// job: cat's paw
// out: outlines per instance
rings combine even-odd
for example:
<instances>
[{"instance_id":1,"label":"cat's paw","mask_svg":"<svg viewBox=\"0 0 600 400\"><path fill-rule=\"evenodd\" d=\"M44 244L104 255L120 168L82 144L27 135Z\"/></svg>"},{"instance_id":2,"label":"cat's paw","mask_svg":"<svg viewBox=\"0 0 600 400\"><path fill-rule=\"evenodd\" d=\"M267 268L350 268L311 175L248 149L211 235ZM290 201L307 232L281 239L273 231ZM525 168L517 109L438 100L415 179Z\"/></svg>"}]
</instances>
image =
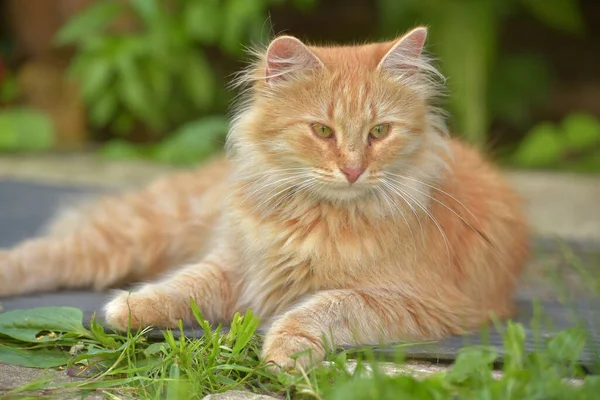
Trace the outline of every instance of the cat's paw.
<instances>
[{"instance_id":1,"label":"cat's paw","mask_svg":"<svg viewBox=\"0 0 600 400\"><path fill-rule=\"evenodd\" d=\"M171 308L171 300L168 294L160 291L149 288L143 288L142 290L134 292L129 292L121 291L104 307L105 321L114 328L121 331L127 331L130 326L132 330L151 326L159 328L176 328L178 320L173 318L174 312Z\"/></svg>"},{"instance_id":2,"label":"cat's paw","mask_svg":"<svg viewBox=\"0 0 600 400\"><path fill-rule=\"evenodd\" d=\"M275 332L270 332L266 335L262 351L261 358L267 362L273 365L272 369L281 369L286 370L304 368L323 360L325 354L325 350L321 340L317 337L307 334L298 332L294 333Z\"/></svg>"}]
</instances>

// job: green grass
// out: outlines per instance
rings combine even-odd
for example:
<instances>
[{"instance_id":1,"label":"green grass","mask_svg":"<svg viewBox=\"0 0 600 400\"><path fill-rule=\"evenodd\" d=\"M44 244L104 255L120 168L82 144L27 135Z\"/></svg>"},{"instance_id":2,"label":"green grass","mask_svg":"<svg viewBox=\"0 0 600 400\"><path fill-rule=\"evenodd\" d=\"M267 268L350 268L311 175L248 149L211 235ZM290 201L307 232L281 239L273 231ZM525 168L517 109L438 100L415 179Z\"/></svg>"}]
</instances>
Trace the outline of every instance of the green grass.
<instances>
[{"instance_id":1,"label":"green grass","mask_svg":"<svg viewBox=\"0 0 600 400\"><path fill-rule=\"evenodd\" d=\"M0 362L25 366L66 369L69 374L79 378L67 383L55 381L52 374L41 371L39 378L21 387L11 390L0 388L0 399L52 398L67 395L71 398L93 392L101 392L109 399L199 399L208 394L234 390L245 390L290 399L490 399L517 399L524 400L567 399L571 400L600 398L600 376L586 375L578 363L584 349L595 350L585 329L573 328L559 332L551 338L543 338L541 332L548 322L540 307L534 304L534 317L531 322L532 341L539 345L536 352L525 351L526 330L523 325L509 321L495 326L503 339L503 349L486 346L465 346L452 366L447 371L419 377L408 374L384 374L384 365L372 348L335 352L327 356L328 362L305 371L273 372L258 359L262 337L255 333L260 321L250 312L235 316L227 332L206 322L193 302L192 307L199 325L206 333L200 338L187 338L182 329L164 332L161 340L149 340L149 330L124 334L108 332L93 319L87 328L82 324L82 312L75 308L51 307L0 313ZM563 255L593 293L600 293L600 275L593 269L586 268L569 249L563 249ZM403 364L405 347L397 346L396 365ZM554 279L559 287L561 278L557 275Z\"/></svg>"},{"instance_id":2,"label":"green grass","mask_svg":"<svg viewBox=\"0 0 600 400\"><path fill-rule=\"evenodd\" d=\"M426 399L595 399L600 389L600 377L586 376L577 363L588 338L584 330L572 329L561 332L547 342L539 352L528 354L524 351L525 331L522 325L509 322L504 331L504 361L501 367L502 376L496 380L492 374L498 358L498 350L487 346L466 347L448 372L434 374L421 379L408 375L390 376L382 373L373 353L368 351L360 353L356 368L348 368L348 353L344 351L329 355L329 363L310 370L273 373L257 357L261 339L255 332L259 320L249 311L244 316L236 315L229 332L223 333L220 327L212 328L195 308L198 323L207 333L199 339L186 338L182 330L176 335L171 331L164 332L164 340L153 342L147 340L147 330L125 335L107 332L94 320L87 330L82 324L80 310L68 308L41 308L25 311L14 311L0 314L0 361L29 366L62 367L83 378L75 382L65 383L52 382L44 375L25 386L0 393L0 399L30 398L34 395L50 398L60 394L82 394L101 391L107 398L188 399L202 398L206 394L234 390L248 390L293 399L390 399L403 398ZM580 378L577 384L570 383L567 378Z\"/></svg>"}]
</instances>

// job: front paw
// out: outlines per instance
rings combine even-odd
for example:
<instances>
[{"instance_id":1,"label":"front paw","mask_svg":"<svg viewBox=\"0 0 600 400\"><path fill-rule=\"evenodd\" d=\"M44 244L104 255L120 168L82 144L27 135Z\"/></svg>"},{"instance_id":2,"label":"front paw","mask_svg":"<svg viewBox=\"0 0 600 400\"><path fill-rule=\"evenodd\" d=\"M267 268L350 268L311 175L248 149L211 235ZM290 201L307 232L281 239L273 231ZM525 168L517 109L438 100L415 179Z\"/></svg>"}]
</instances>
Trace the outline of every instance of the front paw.
<instances>
[{"instance_id":1,"label":"front paw","mask_svg":"<svg viewBox=\"0 0 600 400\"><path fill-rule=\"evenodd\" d=\"M282 331L269 332L265 338L261 358L265 361L273 364L276 368L280 368L285 370L301 368L305 368L318 362L323 360L325 353L325 349L321 340L316 336L300 332L293 333Z\"/></svg>"},{"instance_id":2,"label":"front paw","mask_svg":"<svg viewBox=\"0 0 600 400\"><path fill-rule=\"evenodd\" d=\"M119 331L127 331L129 328L134 329L138 329L150 326L162 328L176 328L178 320L172 317L174 313L170 306L172 302L169 294L156 290L152 290L145 288L136 292L131 292L119 291L118 295L104 307L105 319L108 324Z\"/></svg>"}]
</instances>

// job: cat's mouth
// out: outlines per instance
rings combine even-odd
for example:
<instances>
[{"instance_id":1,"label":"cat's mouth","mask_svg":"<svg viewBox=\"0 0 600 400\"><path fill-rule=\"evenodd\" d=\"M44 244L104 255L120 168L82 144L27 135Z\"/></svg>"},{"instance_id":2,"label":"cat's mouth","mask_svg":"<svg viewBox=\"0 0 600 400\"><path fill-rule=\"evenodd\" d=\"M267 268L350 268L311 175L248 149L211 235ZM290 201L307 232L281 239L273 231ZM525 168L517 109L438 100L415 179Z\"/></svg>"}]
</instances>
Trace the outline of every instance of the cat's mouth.
<instances>
[{"instance_id":1,"label":"cat's mouth","mask_svg":"<svg viewBox=\"0 0 600 400\"><path fill-rule=\"evenodd\" d=\"M371 192L373 188L373 185L367 182L359 181L354 183L350 183L346 181L338 181L329 180L325 181L322 181L318 191L325 197L329 199L342 200L347 200L356 199L364 196Z\"/></svg>"}]
</instances>

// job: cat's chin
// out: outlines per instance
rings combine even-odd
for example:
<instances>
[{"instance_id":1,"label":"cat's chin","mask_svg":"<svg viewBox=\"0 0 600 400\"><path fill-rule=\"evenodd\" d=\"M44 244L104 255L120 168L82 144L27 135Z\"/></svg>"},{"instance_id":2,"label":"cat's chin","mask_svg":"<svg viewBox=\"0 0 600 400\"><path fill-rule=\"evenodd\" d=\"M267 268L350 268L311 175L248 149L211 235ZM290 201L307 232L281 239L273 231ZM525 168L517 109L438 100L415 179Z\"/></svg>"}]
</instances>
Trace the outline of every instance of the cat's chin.
<instances>
[{"instance_id":1,"label":"cat's chin","mask_svg":"<svg viewBox=\"0 0 600 400\"><path fill-rule=\"evenodd\" d=\"M324 185L319 189L319 194L329 201L346 202L359 200L363 199L371 194L371 188L363 185L332 184Z\"/></svg>"}]
</instances>

